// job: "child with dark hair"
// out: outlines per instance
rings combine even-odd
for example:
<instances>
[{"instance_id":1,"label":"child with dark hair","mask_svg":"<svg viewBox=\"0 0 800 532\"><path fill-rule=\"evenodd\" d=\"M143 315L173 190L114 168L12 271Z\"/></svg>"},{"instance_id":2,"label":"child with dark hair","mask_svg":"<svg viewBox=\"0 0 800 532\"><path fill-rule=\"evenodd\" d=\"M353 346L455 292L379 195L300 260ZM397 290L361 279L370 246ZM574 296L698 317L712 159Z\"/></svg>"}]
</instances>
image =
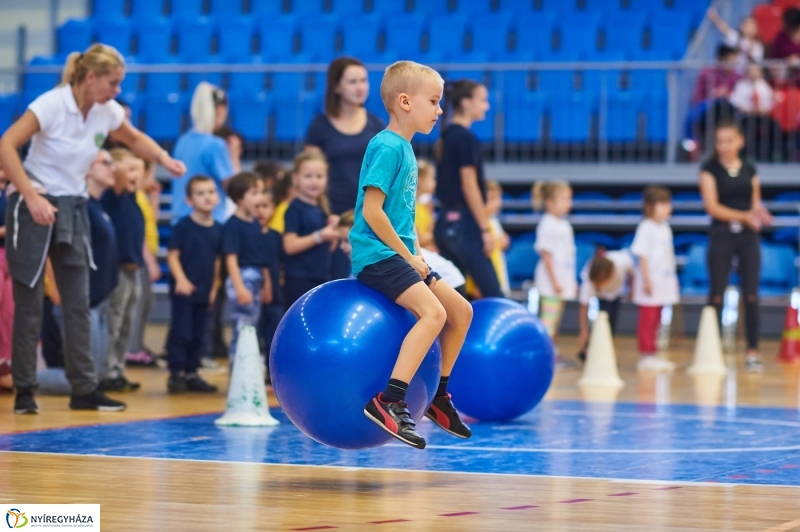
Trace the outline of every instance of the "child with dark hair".
<instances>
[{"instance_id":1,"label":"child with dark hair","mask_svg":"<svg viewBox=\"0 0 800 532\"><path fill-rule=\"evenodd\" d=\"M214 131L214 135L223 139L229 152L234 172L238 174L241 170L241 161L243 153L244 143L244 139L242 135L228 126L223 126Z\"/></svg>"},{"instance_id":2,"label":"child with dark hair","mask_svg":"<svg viewBox=\"0 0 800 532\"><path fill-rule=\"evenodd\" d=\"M193 209L190 215L180 220L173 229L168 246L168 263L172 277L170 284L171 312L171 324L167 344L167 354L170 376L167 384L168 392L172 394L188 391L213 394L218 388L206 382L197 374L209 310L213 305L220 276L220 262L219 255L222 242L222 225L214 220L213 211L220 199L215 182L211 177L198 175L191 178L186 187L186 201Z\"/></svg>"},{"instance_id":3,"label":"child with dark hair","mask_svg":"<svg viewBox=\"0 0 800 532\"><path fill-rule=\"evenodd\" d=\"M253 172L261 177L264 181L264 186L265 190L273 191L275 184L286 176L287 172L283 166L279 161L269 160L258 160L254 163ZM277 200L275 202L277 205Z\"/></svg>"},{"instance_id":4,"label":"child with dark hair","mask_svg":"<svg viewBox=\"0 0 800 532\"><path fill-rule=\"evenodd\" d=\"M232 177L227 185L228 195L237 206L236 211L224 225L222 250L228 274L226 282L226 293L230 303L231 317L234 321L234 328L229 355L232 361L235 356L239 333L243 326L254 326L258 324L261 304L260 297L264 281L262 252L260 248L262 233L261 225L256 218L258 204L263 193L263 182L255 173L243 172Z\"/></svg>"},{"instance_id":5,"label":"child with dark hair","mask_svg":"<svg viewBox=\"0 0 800 532\"><path fill-rule=\"evenodd\" d=\"M261 228L260 241L259 245L262 255L261 265L264 269L263 274L264 281L261 293L261 306L258 330L266 353L268 353L277 327L284 314L283 295L280 280L281 275L282 249L281 234L269 228L269 223L275 208L272 193L266 190L262 195L256 207L256 216Z\"/></svg>"}]
</instances>

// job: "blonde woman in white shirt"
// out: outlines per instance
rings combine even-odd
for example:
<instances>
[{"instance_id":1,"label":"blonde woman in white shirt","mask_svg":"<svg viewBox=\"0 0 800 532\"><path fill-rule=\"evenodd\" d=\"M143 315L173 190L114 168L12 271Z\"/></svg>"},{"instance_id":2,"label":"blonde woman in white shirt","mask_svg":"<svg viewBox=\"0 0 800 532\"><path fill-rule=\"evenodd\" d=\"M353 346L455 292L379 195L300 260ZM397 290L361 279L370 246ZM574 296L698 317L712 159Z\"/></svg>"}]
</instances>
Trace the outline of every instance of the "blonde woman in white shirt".
<instances>
[{"instance_id":1,"label":"blonde woman in white shirt","mask_svg":"<svg viewBox=\"0 0 800 532\"><path fill-rule=\"evenodd\" d=\"M640 371L670 372L675 368L673 363L657 356L656 340L661 323L661 313L664 306L676 304L679 300L679 292L672 232L668 222L672 212L671 194L668 190L660 187L647 187L643 193L644 211L644 219L639 223L630 250L638 260L634 276L633 301L638 307L639 313L637 331L638 346L640 355L638 367Z\"/></svg>"},{"instance_id":2,"label":"blonde woman in white shirt","mask_svg":"<svg viewBox=\"0 0 800 532\"><path fill-rule=\"evenodd\" d=\"M120 84L125 74L125 63L118 51L110 46L95 44L84 52L70 54L66 62L61 85L39 96L0 139L0 162L15 190L8 199L6 250L16 304L12 345L12 374L17 392L14 411L19 414L32 414L38 411L33 392L36 385L36 348L42 316L43 268L47 257L51 259L62 298L65 326L65 371L72 388L70 409L122 411L126 404L108 398L98 390L90 346L89 291L89 269L94 267L91 252L85 175L108 136L122 143L143 159L159 163L177 177L186 171L183 163L174 159L148 136L134 128L125 118L124 109L113 100L120 92ZM31 145L24 163L20 160L17 150L29 141Z\"/></svg>"},{"instance_id":3,"label":"blonde woman in white shirt","mask_svg":"<svg viewBox=\"0 0 800 532\"><path fill-rule=\"evenodd\" d=\"M534 275L534 282L540 297L540 308L539 317L553 340L557 335L564 308L564 301L575 299L577 291L576 270L576 251L573 228L566 218L572 207L572 190L569 184L563 181L540 182L534 185L532 193L533 207L538 210L544 207L545 211L537 227L534 248L540 256Z\"/></svg>"}]
</instances>

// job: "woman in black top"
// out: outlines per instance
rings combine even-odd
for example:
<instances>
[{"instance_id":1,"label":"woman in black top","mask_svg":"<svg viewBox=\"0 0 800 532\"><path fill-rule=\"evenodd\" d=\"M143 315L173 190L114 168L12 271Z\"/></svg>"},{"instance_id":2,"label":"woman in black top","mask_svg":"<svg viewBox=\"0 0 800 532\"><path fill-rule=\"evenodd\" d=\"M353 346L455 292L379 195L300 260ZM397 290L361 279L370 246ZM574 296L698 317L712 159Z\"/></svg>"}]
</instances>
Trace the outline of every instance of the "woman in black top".
<instances>
[{"instance_id":1,"label":"woman in black top","mask_svg":"<svg viewBox=\"0 0 800 532\"><path fill-rule=\"evenodd\" d=\"M360 60L350 57L342 57L333 61L328 67L325 100L325 113L317 116L310 125L305 140L305 147L320 150L328 160L328 182L327 193L332 214L339 215L355 208L361 164L369 141L386 126L383 121L363 108L369 93L369 86L366 68ZM332 256L332 279L348 278L352 267L348 258L339 248Z\"/></svg>"},{"instance_id":2,"label":"woman in black top","mask_svg":"<svg viewBox=\"0 0 800 532\"><path fill-rule=\"evenodd\" d=\"M710 281L709 302L717 308L717 317L721 316L724 291L728 283L733 257L737 257L745 310L747 346L748 350L745 362L745 371L760 372L763 368L758 352L759 320L758 307L760 268L760 244L759 233L762 227L771 223L772 218L761 203L760 181L755 166L739 157L744 144L744 139L738 126L733 122L721 122L716 128L716 147L714 155L703 165L700 175L700 189L706 211L713 220L709 232L708 265Z\"/></svg>"},{"instance_id":3,"label":"woman in black top","mask_svg":"<svg viewBox=\"0 0 800 532\"><path fill-rule=\"evenodd\" d=\"M445 119L451 110L452 116L443 131L438 154L436 195L441 208L434 230L434 238L442 256L452 261L463 273L471 275L482 297L503 297L496 272L489 257L494 245L493 238L489 230L489 221L486 209L486 191L481 143L469 129L474 122L483 120L489 107L487 88L477 82L465 79L446 84L444 97L445 107Z\"/></svg>"}]
</instances>

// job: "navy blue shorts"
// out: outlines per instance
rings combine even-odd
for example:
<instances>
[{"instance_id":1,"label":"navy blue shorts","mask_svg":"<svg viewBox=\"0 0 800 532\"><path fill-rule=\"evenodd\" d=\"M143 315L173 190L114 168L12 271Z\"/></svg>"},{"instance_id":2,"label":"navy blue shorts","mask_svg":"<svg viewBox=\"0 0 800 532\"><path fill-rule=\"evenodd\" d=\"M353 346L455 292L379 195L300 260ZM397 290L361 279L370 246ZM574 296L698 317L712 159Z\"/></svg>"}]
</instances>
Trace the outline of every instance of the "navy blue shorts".
<instances>
[{"instance_id":1,"label":"navy blue shorts","mask_svg":"<svg viewBox=\"0 0 800 532\"><path fill-rule=\"evenodd\" d=\"M367 266L357 275L357 279L367 286L385 295L389 300L394 302L400 295L413 285L423 281L415 269L404 259L398 254ZM432 278L441 279L439 274L431 270L430 274L424 282L429 285Z\"/></svg>"}]
</instances>

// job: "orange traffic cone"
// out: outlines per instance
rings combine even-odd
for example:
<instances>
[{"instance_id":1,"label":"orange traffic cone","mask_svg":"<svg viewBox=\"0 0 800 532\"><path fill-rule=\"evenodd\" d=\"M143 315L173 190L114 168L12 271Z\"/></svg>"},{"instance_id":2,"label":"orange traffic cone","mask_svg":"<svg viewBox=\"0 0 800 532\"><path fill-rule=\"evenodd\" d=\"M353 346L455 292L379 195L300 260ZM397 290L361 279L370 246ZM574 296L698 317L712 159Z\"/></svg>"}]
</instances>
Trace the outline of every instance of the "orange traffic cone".
<instances>
[{"instance_id":1,"label":"orange traffic cone","mask_svg":"<svg viewBox=\"0 0 800 532\"><path fill-rule=\"evenodd\" d=\"M800 363L800 319L798 315L798 307L800 307L800 289L795 288L792 292L790 303L786 310L784 328L780 348L778 360L783 363Z\"/></svg>"}]
</instances>

